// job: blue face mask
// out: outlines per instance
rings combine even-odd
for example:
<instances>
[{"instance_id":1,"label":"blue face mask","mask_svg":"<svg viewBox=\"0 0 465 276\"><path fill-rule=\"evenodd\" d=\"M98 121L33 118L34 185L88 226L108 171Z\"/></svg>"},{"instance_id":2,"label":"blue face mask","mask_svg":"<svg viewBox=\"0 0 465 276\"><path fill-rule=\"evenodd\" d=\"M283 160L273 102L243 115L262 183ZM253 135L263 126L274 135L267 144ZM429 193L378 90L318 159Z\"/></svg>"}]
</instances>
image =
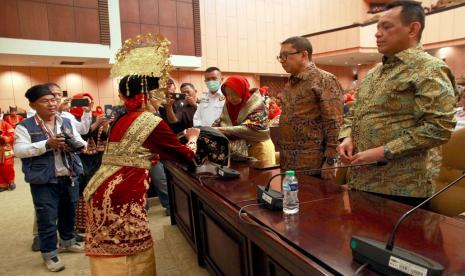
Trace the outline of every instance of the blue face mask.
<instances>
[{"instance_id":1,"label":"blue face mask","mask_svg":"<svg viewBox=\"0 0 465 276\"><path fill-rule=\"evenodd\" d=\"M209 91L214 92L218 91L218 90L220 87L220 81L218 80L211 80L206 82L206 85Z\"/></svg>"}]
</instances>

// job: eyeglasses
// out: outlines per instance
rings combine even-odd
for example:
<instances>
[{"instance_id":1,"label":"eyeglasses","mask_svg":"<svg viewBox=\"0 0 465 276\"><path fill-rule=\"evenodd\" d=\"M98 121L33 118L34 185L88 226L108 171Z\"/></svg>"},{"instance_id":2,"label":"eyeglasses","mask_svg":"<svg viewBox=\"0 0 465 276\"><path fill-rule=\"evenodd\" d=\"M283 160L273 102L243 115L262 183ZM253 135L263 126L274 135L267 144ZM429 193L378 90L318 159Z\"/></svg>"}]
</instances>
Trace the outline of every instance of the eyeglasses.
<instances>
[{"instance_id":1,"label":"eyeglasses","mask_svg":"<svg viewBox=\"0 0 465 276\"><path fill-rule=\"evenodd\" d=\"M290 53L284 52L277 56L276 57L279 62L285 62L290 54L291 55L292 55L300 53L302 51L295 51L297 52Z\"/></svg>"}]
</instances>

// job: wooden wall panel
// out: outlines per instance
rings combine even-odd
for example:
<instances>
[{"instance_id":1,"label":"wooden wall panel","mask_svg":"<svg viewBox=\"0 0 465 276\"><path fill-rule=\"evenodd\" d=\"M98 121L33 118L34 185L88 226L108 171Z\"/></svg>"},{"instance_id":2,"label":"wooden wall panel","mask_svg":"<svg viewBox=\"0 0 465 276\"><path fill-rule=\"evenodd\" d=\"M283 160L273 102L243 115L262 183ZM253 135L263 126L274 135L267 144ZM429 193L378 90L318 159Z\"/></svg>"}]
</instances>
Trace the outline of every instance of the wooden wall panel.
<instances>
[{"instance_id":1,"label":"wooden wall panel","mask_svg":"<svg viewBox=\"0 0 465 276\"><path fill-rule=\"evenodd\" d=\"M76 40L81 42L98 44L100 41L100 34L99 29L94 27L99 25L99 19L98 10L94 9L82 8L75 8L75 16L76 36Z\"/></svg>"},{"instance_id":2,"label":"wooden wall panel","mask_svg":"<svg viewBox=\"0 0 465 276\"><path fill-rule=\"evenodd\" d=\"M98 0L45 0L41 1L33 0L6 0L1 2L2 6L0 10L0 37L73 42L104 44L108 44L109 38L108 13L108 7L105 5L98 5Z\"/></svg>"},{"instance_id":3,"label":"wooden wall panel","mask_svg":"<svg viewBox=\"0 0 465 276\"><path fill-rule=\"evenodd\" d=\"M48 72L47 68L43 67L30 67L30 75L31 81L30 79L31 85L31 86L48 82Z\"/></svg>"},{"instance_id":4,"label":"wooden wall panel","mask_svg":"<svg viewBox=\"0 0 465 276\"><path fill-rule=\"evenodd\" d=\"M194 34L192 31L192 29L178 28L177 39L180 43L178 43L177 48L177 54L182 55L193 55L191 54L195 52L195 47Z\"/></svg>"},{"instance_id":5,"label":"wooden wall panel","mask_svg":"<svg viewBox=\"0 0 465 276\"><path fill-rule=\"evenodd\" d=\"M170 52L173 54L186 55L200 55L201 49L199 44L201 43L200 30L199 26L196 37L196 22L200 26L200 17L196 21L194 17L194 5L193 1L183 0L120 0L121 27L122 33L122 41L149 32L155 35L160 34L168 38L171 42Z\"/></svg>"},{"instance_id":6,"label":"wooden wall panel","mask_svg":"<svg viewBox=\"0 0 465 276\"><path fill-rule=\"evenodd\" d=\"M49 28L50 40L59 41L66 41L70 42L72 41L76 41L76 36L74 15L74 11L73 7L68 6L56 5L48 5L47 10L48 15L50 15L48 19L49 24Z\"/></svg>"},{"instance_id":7,"label":"wooden wall panel","mask_svg":"<svg viewBox=\"0 0 465 276\"><path fill-rule=\"evenodd\" d=\"M159 24L159 7L158 0L141 0L139 1L140 9L140 23L149 24Z\"/></svg>"},{"instance_id":8,"label":"wooden wall panel","mask_svg":"<svg viewBox=\"0 0 465 276\"><path fill-rule=\"evenodd\" d=\"M164 26L160 26L160 34L161 34L167 38L171 43L170 48L170 52L174 54L175 52L177 55L178 51L178 28L174 27ZM182 40L181 43L183 43Z\"/></svg>"},{"instance_id":9,"label":"wooden wall panel","mask_svg":"<svg viewBox=\"0 0 465 276\"><path fill-rule=\"evenodd\" d=\"M98 7L98 1L96 0L74 0L74 2L73 2L75 7L81 7L93 9L97 9Z\"/></svg>"},{"instance_id":10,"label":"wooden wall panel","mask_svg":"<svg viewBox=\"0 0 465 276\"><path fill-rule=\"evenodd\" d=\"M125 22L140 23L139 18L140 17L139 12L139 0L121 0L119 1L120 9L120 14L121 22Z\"/></svg>"},{"instance_id":11,"label":"wooden wall panel","mask_svg":"<svg viewBox=\"0 0 465 276\"><path fill-rule=\"evenodd\" d=\"M45 2L53 4L57 4L71 6L73 5L73 0L46 0Z\"/></svg>"},{"instance_id":12,"label":"wooden wall panel","mask_svg":"<svg viewBox=\"0 0 465 276\"><path fill-rule=\"evenodd\" d=\"M34 2L26 1L18 1L18 11L20 20L21 32L21 36L16 38L26 38L44 40L49 40L48 18L47 13L47 8L46 4Z\"/></svg>"},{"instance_id":13,"label":"wooden wall panel","mask_svg":"<svg viewBox=\"0 0 465 276\"><path fill-rule=\"evenodd\" d=\"M165 26L177 27L177 12L176 1L170 0L160 0L159 5L160 14L159 12L160 20L160 25Z\"/></svg>"},{"instance_id":14,"label":"wooden wall panel","mask_svg":"<svg viewBox=\"0 0 465 276\"><path fill-rule=\"evenodd\" d=\"M1 1L2 8L0 10L0 18L2 18L3 24L0 24L0 37L21 37L21 32L20 23L18 13L17 1Z\"/></svg>"},{"instance_id":15,"label":"wooden wall panel","mask_svg":"<svg viewBox=\"0 0 465 276\"><path fill-rule=\"evenodd\" d=\"M123 41L129 38L135 37L137 35L141 33L141 25L137 23L123 22L121 24L121 34L123 39L124 37Z\"/></svg>"},{"instance_id":16,"label":"wooden wall panel","mask_svg":"<svg viewBox=\"0 0 465 276\"><path fill-rule=\"evenodd\" d=\"M181 2L177 2L176 5L176 13L177 25L178 27L194 29L193 7L192 4L188 3Z\"/></svg>"},{"instance_id":17,"label":"wooden wall panel","mask_svg":"<svg viewBox=\"0 0 465 276\"><path fill-rule=\"evenodd\" d=\"M12 88L12 82L11 71L9 67L5 66L0 66L0 100L10 101L14 101L14 92ZM3 110L8 106L0 106Z\"/></svg>"}]
</instances>

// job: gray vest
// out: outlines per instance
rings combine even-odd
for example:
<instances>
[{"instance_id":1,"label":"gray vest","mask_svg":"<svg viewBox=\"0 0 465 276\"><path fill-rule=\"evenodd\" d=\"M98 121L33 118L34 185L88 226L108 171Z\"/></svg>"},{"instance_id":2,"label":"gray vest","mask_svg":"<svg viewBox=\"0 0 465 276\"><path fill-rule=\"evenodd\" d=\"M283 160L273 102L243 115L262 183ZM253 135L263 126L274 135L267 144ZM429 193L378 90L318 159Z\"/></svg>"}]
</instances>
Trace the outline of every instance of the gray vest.
<instances>
[{"instance_id":1,"label":"gray vest","mask_svg":"<svg viewBox=\"0 0 465 276\"><path fill-rule=\"evenodd\" d=\"M55 183L57 182L55 172L55 160L53 151L50 150L39 156L24 158L21 159L22 163L22 170L25 176L25 182L32 184L38 184ZM26 128L31 138L31 143L47 140L47 137L40 127L35 123L35 117L31 117L19 123ZM73 178L83 173L83 169L81 161L76 153L67 153L68 159L72 173L74 174L70 176ZM61 130L68 129L72 130L72 126L70 120L66 118L62 118L63 122Z\"/></svg>"}]
</instances>

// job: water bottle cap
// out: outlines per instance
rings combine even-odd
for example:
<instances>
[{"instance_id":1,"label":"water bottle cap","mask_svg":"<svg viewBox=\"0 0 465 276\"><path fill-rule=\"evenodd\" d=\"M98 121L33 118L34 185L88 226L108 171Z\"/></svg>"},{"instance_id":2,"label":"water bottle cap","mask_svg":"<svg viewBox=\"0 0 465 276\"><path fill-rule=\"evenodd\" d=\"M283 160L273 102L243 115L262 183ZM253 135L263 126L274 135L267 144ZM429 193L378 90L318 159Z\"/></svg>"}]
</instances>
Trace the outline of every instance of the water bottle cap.
<instances>
[{"instance_id":1,"label":"water bottle cap","mask_svg":"<svg viewBox=\"0 0 465 276\"><path fill-rule=\"evenodd\" d=\"M285 172L285 175L288 176L295 176L295 171L291 170L289 170Z\"/></svg>"}]
</instances>

